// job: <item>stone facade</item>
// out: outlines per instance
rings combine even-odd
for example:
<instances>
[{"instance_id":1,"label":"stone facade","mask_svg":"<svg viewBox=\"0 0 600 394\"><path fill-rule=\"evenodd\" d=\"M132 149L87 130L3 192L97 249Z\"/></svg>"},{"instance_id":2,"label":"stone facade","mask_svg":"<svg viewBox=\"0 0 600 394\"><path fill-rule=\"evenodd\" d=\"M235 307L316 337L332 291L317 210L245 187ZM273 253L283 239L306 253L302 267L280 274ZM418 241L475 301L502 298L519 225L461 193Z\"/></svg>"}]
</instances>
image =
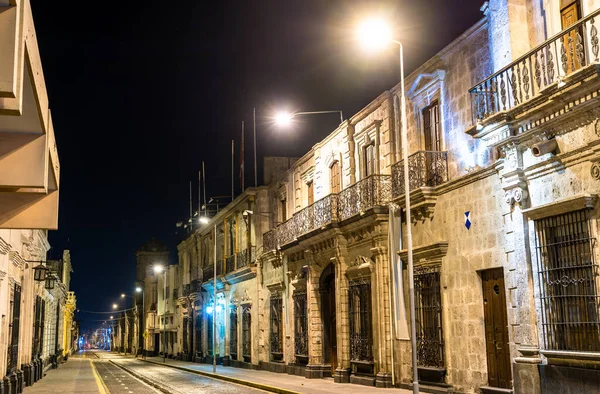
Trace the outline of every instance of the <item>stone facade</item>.
<instances>
[{"instance_id":1,"label":"stone facade","mask_svg":"<svg viewBox=\"0 0 600 394\"><path fill-rule=\"evenodd\" d=\"M600 141L597 23L600 3L590 0L572 3L555 1L493 0L482 7L484 18L406 78L409 178L412 221L405 222L405 195L403 173L399 85L386 91L341 125L267 186L248 190L202 229L179 245L179 264L192 269L189 278L182 278L182 286L197 280L203 288L190 300L201 341L192 345L198 361L207 361L206 306L221 305L217 314L222 363L318 378L331 376L339 383L410 387L413 375L407 261L407 226L411 226L414 263L418 374L422 390L440 392L560 392L564 387L590 389L598 384L598 306L597 250ZM256 195L248 210L265 212L264 225L252 227L252 245L257 245L256 260L244 279L217 271L217 300L212 300L211 245L211 235L216 229L217 261L230 257L227 234L230 219L243 210L241 200ZM236 360L230 360L231 320L226 317L234 304L240 328L244 311L251 311L252 349L247 358L240 354L240 330ZM569 6L578 7L579 21L561 34L561 13ZM567 305L567 298L581 303Z\"/></svg>"}]
</instances>

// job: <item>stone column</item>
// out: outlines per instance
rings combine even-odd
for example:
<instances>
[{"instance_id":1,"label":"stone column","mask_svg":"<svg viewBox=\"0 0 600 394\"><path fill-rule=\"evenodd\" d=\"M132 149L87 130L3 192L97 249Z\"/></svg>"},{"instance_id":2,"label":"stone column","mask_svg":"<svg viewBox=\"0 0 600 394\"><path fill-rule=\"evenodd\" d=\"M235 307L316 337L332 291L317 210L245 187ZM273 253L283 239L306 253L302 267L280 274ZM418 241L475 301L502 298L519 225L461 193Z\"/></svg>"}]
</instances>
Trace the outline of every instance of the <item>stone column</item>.
<instances>
[{"instance_id":1,"label":"stone column","mask_svg":"<svg viewBox=\"0 0 600 394\"><path fill-rule=\"evenodd\" d=\"M378 369L376 377L376 387L392 387L392 376L391 371L393 367L391 362L392 342L392 334L390 331L391 317L389 293L389 258L388 249L384 240L379 240L371 250L375 259L375 279L372 283L373 298L377 302L372 305L372 309L378 313L373 315L373 327L377 340L374 344L376 349L374 353Z\"/></svg>"},{"instance_id":2,"label":"stone column","mask_svg":"<svg viewBox=\"0 0 600 394\"><path fill-rule=\"evenodd\" d=\"M335 266L336 284L336 308L337 318L336 322L337 342L337 358L338 364L335 371L334 378L334 382L339 383L349 383L351 367L350 362L350 331L349 310L348 287L348 279L346 276L346 272L348 264L348 257L347 244L346 239L342 236L337 237L337 246L336 257L332 258L332 262Z\"/></svg>"},{"instance_id":3,"label":"stone column","mask_svg":"<svg viewBox=\"0 0 600 394\"><path fill-rule=\"evenodd\" d=\"M322 366L323 362L322 343L322 339L323 327L321 319L321 295L319 291L319 276L320 272L317 268L311 250L306 250L305 253L309 268L308 272L307 289L308 321L308 347L309 359L306 368L306 378L323 378L323 373Z\"/></svg>"}]
</instances>

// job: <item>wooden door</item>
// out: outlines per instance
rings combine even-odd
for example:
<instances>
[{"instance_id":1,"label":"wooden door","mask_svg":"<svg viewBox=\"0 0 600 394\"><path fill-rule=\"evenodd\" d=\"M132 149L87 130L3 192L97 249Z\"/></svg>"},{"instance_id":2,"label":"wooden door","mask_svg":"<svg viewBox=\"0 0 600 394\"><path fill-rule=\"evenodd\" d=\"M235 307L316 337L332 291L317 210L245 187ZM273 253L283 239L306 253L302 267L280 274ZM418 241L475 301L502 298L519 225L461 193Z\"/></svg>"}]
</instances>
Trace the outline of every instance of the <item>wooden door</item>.
<instances>
[{"instance_id":1,"label":"wooden door","mask_svg":"<svg viewBox=\"0 0 600 394\"><path fill-rule=\"evenodd\" d=\"M482 272L483 296L485 328L486 349L489 385L494 387L505 388L512 388L510 355L505 290L503 272L502 268L486 270Z\"/></svg>"},{"instance_id":2,"label":"wooden door","mask_svg":"<svg viewBox=\"0 0 600 394\"><path fill-rule=\"evenodd\" d=\"M563 43L567 59L567 75L578 69L582 66L582 59L578 55L580 53L582 57L585 52L582 48L578 51L578 44L584 45L580 29L574 29L563 37ZM575 24L581 18L579 1L571 0L563 0L561 3L561 26L563 30Z\"/></svg>"},{"instance_id":3,"label":"wooden door","mask_svg":"<svg viewBox=\"0 0 600 394\"><path fill-rule=\"evenodd\" d=\"M312 205L314 202L314 194L313 181L312 181L307 184L307 192L308 194L307 205Z\"/></svg>"}]
</instances>

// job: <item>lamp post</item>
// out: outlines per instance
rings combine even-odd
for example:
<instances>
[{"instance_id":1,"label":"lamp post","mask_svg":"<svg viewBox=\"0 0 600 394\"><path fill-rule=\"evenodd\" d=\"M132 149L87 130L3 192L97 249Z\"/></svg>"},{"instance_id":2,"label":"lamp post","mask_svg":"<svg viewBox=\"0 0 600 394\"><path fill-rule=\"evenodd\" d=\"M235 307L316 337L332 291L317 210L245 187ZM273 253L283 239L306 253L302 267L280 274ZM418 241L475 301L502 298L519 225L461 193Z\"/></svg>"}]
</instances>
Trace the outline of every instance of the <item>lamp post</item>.
<instances>
[{"instance_id":1,"label":"lamp post","mask_svg":"<svg viewBox=\"0 0 600 394\"><path fill-rule=\"evenodd\" d=\"M141 293L142 301L142 309L141 313L142 314L138 313L139 324L139 328L141 335L140 343L138 345L141 350L142 359L144 358L145 338L144 336L145 332L145 295L144 288L139 286L135 288L136 293ZM137 301L136 303L136 309L137 307Z\"/></svg>"},{"instance_id":2,"label":"lamp post","mask_svg":"<svg viewBox=\"0 0 600 394\"><path fill-rule=\"evenodd\" d=\"M214 257L213 262L213 287L214 307L212 312L213 318L213 373L216 373L216 348L217 350L216 341L216 314L217 292L217 251L216 253L217 247L217 231L216 220L214 224L213 257Z\"/></svg>"},{"instance_id":3,"label":"lamp post","mask_svg":"<svg viewBox=\"0 0 600 394\"><path fill-rule=\"evenodd\" d=\"M364 46L370 49L381 49L390 43L398 44L399 48L400 77L401 93L401 136L404 180L406 226L407 258L407 268L409 272L409 298L411 317L411 340L413 372L413 393L419 393L416 338L416 326L415 305L414 282L413 251L411 221L411 213L409 179L407 129L407 122L405 96L403 54L403 46L400 41L392 39L390 31L386 24L382 21L373 19L364 22L359 28L358 35Z\"/></svg>"},{"instance_id":4,"label":"lamp post","mask_svg":"<svg viewBox=\"0 0 600 394\"><path fill-rule=\"evenodd\" d=\"M159 273L163 272L163 303L164 307L163 314L163 363L166 363L166 300L167 302L166 293L166 270L160 265L156 265L154 268L155 273L159 274Z\"/></svg>"},{"instance_id":5,"label":"lamp post","mask_svg":"<svg viewBox=\"0 0 600 394\"><path fill-rule=\"evenodd\" d=\"M343 114L342 110L332 110L328 111L315 111L301 112L297 112L289 113L291 112L282 111L277 113L274 118L276 123L281 126L286 126L290 124L293 118L297 116L308 115L326 114L333 113L339 113L340 117L340 123L343 123Z\"/></svg>"}]
</instances>

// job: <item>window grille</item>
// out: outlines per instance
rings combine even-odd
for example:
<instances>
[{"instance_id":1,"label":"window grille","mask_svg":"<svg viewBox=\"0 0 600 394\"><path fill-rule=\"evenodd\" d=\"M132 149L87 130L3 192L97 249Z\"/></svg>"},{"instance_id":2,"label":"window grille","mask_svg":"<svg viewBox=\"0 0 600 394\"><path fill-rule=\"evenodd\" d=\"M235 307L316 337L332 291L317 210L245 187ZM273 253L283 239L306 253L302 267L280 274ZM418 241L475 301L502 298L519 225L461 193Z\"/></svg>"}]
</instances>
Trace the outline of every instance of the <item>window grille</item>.
<instances>
[{"instance_id":1,"label":"window grille","mask_svg":"<svg viewBox=\"0 0 600 394\"><path fill-rule=\"evenodd\" d=\"M213 317L212 313L208 314L207 315L207 320L206 318L207 326L207 352L209 356L213 356Z\"/></svg>"},{"instance_id":2,"label":"window grille","mask_svg":"<svg viewBox=\"0 0 600 394\"><path fill-rule=\"evenodd\" d=\"M237 360L238 346L238 329L237 308L235 305L231 305L230 308L230 356L232 360Z\"/></svg>"},{"instance_id":3,"label":"window grille","mask_svg":"<svg viewBox=\"0 0 600 394\"><path fill-rule=\"evenodd\" d=\"M251 361L251 339L252 341L251 333L251 305L246 305L242 307L242 354L244 358L244 361L249 362Z\"/></svg>"},{"instance_id":4,"label":"window grille","mask_svg":"<svg viewBox=\"0 0 600 394\"><path fill-rule=\"evenodd\" d=\"M188 335L188 330L189 318L184 316L182 325L183 331L183 351L187 353L188 351L188 342L189 344Z\"/></svg>"},{"instance_id":5,"label":"window grille","mask_svg":"<svg viewBox=\"0 0 600 394\"><path fill-rule=\"evenodd\" d=\"M195 344L196 346L195 351L201 355L202 353L202 336L203 312L199 310L196 319L196 324L195 331L196 339L195 337L196 342Z\"/></svg>"},{"instance_id":6,"label":"window grille","mask_svg":"<svg viewBox=\"0 0 600 394\"><path fill-rule=\"evenodd\" d=\"M7 371L6 375L10 375L16 371L17 367L19 336L21 289L20 285L15 283L10 300L10 309L9 332L8 338L10 342L9 342L7 354Z\"/></svg>"},{"instance_id":7,"label":"window grille","mask_svg":"<svg viewBox=\"0 0 600 394\"><path fill-rule=\"evenodd\" d=\"M539 285L541 306L542 333L545 348L551 350L600 351L600 338L599 303L597 283L598 279L598 266L594 259L595 240L590 227L589 210L581 210L538 220L535 222Z\"/></svg>"},{"instance_id":8,"label":"window grille","mask_svg":"<svg viewBox=\"0 0 600 394\"><path fill-rule=\"evenodd\" d=\"M350 358L354 361L373 361L372 344L371 315L371 287L370 283L362 282L351 282L349 288L349 305L350 327Z\"/></svg>"},{"instance_id":9,"label":"window grille","mask_svg":"<svg viewBox=\"0 0 600 394\"><path fill-rule=\"evenodd\" d=\"M414 280L415 284L415 307L417 352L418 362L418 366L437 367L444 367L444 346L441 311L440 276L438 268L433 269L425 269L417 270Z\"/></svg>"},{"instance_id":10,"label":"window grille","mask_svg":"<svg viewBox=\"0 0 600 394\"><path fill-rule=\"evenodd\" d=\"M294 302L294 326L295 330L294 337L294 348L296 357L308 357L308 331L307 308L307 294L304 290L303 292L295 292L293 296Z\"/></svg>"},{"instance_id":11,"label":"window grille","mask_svg":"<svg viewBox=\"0 0 600 394\"><path fill-rule=\"evenodd\" d=\"M280 360L283 354L282 333L283 328L282 321L282 300L281 293L272 293L270 303L270 347L272 356L274 360Z\"/></svg>"}]
</instances>

